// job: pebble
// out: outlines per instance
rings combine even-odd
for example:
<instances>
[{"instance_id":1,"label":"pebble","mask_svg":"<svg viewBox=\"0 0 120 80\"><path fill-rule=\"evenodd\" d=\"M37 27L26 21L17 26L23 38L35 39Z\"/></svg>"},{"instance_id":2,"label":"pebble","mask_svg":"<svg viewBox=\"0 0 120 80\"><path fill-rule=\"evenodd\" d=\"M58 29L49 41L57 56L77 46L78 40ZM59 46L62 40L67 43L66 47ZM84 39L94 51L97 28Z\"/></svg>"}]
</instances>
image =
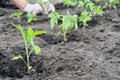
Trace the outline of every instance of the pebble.
<instances>
[{"instance_id":1,"label":"pebble","mask_svg":"<svg viewBox=\"0 0 120 80\"><path fill-rule=\"evenodd\" d=\"M0 10L0 16L3 16L4 14L4 12L1 8Z\"/></svg>"}]
</instances>

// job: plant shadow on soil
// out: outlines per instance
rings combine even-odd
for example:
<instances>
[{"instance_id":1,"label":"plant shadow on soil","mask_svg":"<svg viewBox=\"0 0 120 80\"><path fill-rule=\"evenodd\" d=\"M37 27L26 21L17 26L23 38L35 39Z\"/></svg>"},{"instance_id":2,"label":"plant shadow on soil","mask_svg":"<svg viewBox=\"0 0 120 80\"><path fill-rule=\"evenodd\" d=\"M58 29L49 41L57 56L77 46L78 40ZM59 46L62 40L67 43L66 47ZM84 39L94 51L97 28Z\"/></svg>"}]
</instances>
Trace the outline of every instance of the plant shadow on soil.
<instances>
[{"instance_id":1,"label":"plant shadow on soil","mask_svg":"<svg viewBox=\"0 0 120 80\"><path fill-rule=\"evenodd\" d=\"M26 26L30 26L37 30L41 29L47 31L47 34L40 36L38 36L35 40L36 44L37 44L41 47L42 51L41 55L37 56L33 54L30 58L31 65L34 70L29 74L26 73L27 70L25 65L24 64L21 60L16 61L12 61L11 58L19 54L25 56L24 54L25 52L23 42L19 31L15 28L11 26L8 22L12 22L17 21L8 19L9 14L7 14L10 11L11 13L18 10L8 10L3 8L2 7L3 10L6 14L2 15L1 14L0 23L0 74L0 78L4 80L16 79L25 80L120 80L120 27L120 17L119 13L120 9L106 13L102 16L95 16L91 22L89 22L89 25L87 29L82 29L80 24L79 29L75 31L75 30L72 31L67 34L68 42L64 43L63 42L63 38L61 37L56 36L56 31L57 33L58 28L56 28L51 31L50 29L49 22L49 18L45 16L37 16L41 19L36 22L29 24L24 20L24 16L22 21L16 23ZM58 9L59 12L65 14L68 9L72 14L79 13L80 10L73 7L70 8Z\"/></svg>"}]
</instances>

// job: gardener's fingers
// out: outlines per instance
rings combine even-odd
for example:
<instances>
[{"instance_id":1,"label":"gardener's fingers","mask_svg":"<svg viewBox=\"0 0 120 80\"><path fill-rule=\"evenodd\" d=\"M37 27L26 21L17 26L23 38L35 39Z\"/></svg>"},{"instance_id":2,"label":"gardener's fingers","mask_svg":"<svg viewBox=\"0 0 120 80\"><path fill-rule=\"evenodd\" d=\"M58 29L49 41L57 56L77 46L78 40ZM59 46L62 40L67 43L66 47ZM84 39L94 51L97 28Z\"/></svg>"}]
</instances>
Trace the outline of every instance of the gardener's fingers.
<instances>
[{"instance_id":1,"label":"gardener's fingers","mask_svg":"<svg viewBox=\"0 0 120 80\"><path fill-rule=\"evenodd\" d=\"M28 4L23 10L23 11L28 12L32 12L34 14L43 13L43 8L38 4Z\"/></svg>"},{"instance_id":2,"label":"gardener's fingers","mask_svg":"<svg viewBox=\"0 0 120 80\"><path fill-rule=\"evenodd\" d=\"M48 7L48 13L55 12L55 6L52 4L51 3Z\"/></svg>"},{"instance_id":3,"label":"gardener's fingers","mask_svg":"<svg viewBox=\"0 0 120 80\"><path fill-rule=\"evenodd\" d=\"M44 14L46 15L52 12L55 12L55 6L52 4L51 4L46 8L44 8Z\"/></svg>"},{"instance_id":4,"label":"gardener's fingers","mask_svg":"<svg viewBox=\"0 0 120 80\"><path fill-rule=\"evenodd\" d=\"M42 6L37 3L36 5L35 3L33 7L35 8L33 8L35 13L38 14L39 13L43 13L44 11L42 7Z\"/></svg>"}]
</instances>

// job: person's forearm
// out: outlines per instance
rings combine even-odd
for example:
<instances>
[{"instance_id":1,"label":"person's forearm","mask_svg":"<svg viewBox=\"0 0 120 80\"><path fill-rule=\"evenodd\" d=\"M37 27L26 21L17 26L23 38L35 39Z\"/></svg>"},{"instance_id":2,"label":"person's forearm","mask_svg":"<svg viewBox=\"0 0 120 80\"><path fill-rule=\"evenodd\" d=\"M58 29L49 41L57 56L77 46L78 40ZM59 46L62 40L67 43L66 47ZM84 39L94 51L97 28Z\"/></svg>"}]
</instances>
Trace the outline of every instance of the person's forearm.
<instances>
[{"instance_id":1,"label":"person's forearm","mask_svg":"<svg viewBox=\"0 0 120 80\"><path fill-rule=\"evenodd\" d=\"M28 2L25 0L11 0L16 6L22 10L28 5Z\"/></svg>"}]
</instances>

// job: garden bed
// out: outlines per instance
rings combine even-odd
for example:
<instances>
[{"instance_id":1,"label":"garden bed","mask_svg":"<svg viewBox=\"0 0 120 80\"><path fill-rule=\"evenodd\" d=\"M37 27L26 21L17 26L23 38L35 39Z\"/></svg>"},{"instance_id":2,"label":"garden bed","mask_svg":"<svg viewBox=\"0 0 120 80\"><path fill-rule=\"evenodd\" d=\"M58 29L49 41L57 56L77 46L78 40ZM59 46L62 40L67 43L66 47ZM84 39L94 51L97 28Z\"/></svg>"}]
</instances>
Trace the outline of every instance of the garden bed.
<instances>
[{"instance_id":1,"label":"garden bed","mask_svg":"<svg viewBox=\"0 0 120 80\"><path fill-rule=\"evenodd\" d=\"M58 28L54 28L53 30L50 30L49 18L46 16L38 16L38 20L37 21L30 24L28 24L25 20L24 22L24 17L22 17L23 21L19 22L9 19L8 18L12 13L18 11L17 9L9 9L1 8L4 14L0 16L0 79L7 80L13 79L24 80L120 80L120 8L117 9L119 10L114 10L107 12L102 16L97 16L93 17L93 20L88 23L89 25L87 29L82 29L79 25L79 29L75 31L75 30L70 31L67 35L69 35L67 37L68 41L64 43L63 38L56 35ZM29 26L36 30L44 30L47 32L46 34L41 36L37 36L37 38L35 38L35 43L40 46L42 51L40 55L38 56L37 56L33 54L30 58L31 64L34 70L30 75L26 73L27 69L22 60L14 61L10 59L16 55L20 54L24 55L25 51L23 41L20 32L10 24L10 22L14 22L22 25L26 28ZM67 9L72 14L74 14L81 13L79 8L71 7L69 8L64 8L62 9L58 8L57 11L61 14L66 14Z\"/></svg>"}]
</instances>

